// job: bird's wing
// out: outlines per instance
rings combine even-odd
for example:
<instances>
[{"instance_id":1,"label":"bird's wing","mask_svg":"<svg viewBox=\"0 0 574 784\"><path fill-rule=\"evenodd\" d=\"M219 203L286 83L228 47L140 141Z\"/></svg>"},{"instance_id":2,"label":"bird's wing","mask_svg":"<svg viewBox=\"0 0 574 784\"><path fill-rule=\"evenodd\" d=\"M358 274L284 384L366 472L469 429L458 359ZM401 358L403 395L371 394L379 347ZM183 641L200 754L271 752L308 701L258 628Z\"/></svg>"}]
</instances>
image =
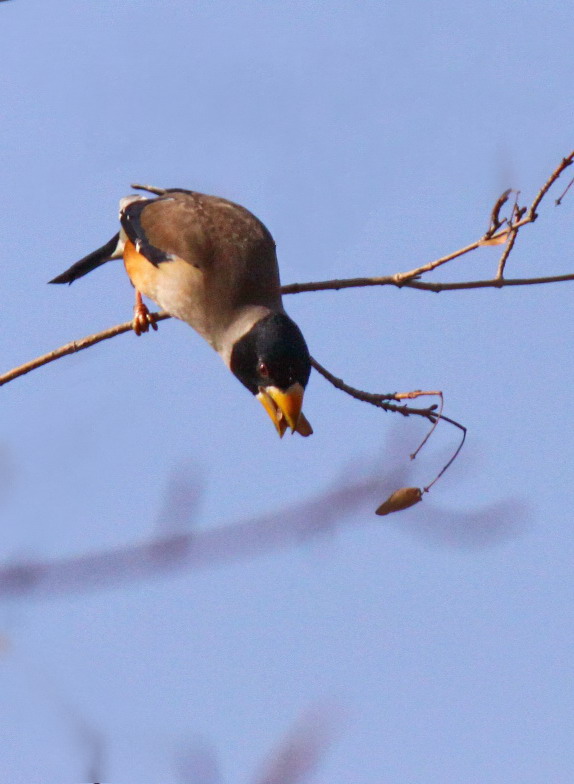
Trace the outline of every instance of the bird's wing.
<instances>
[{"instance_id":1,"label":"bird's wing","mask_svg":"<svg viewBox=\"0 0 574 784\"><path fill-rule=\"evenodd\" d=\"M249 274L248 267L264 265L272 267L276 265L274 241L265 226L248 210L228 200L191 191L171 189L156 199L130 197L123 202L120 211L120 218L123 229L138 251L156 265L179 258L205 271L217 260L240 265Z\"/></svg>"},{"instance_id":2,"label":"bird's wing","mask_svg":"<svg viewBox=\"0 0 574 784\"><path fill-rule=\"evenodd\" d=\"M133 244L140 255L172 277L176 276L175 262L191 266L196 273L193 277L185 275L177 285L180 292L186 290L189 301L201 292L203 314L207 313L213 322L213 313L219 314L215 321L230 323L235 312L252 305L268 307L272 310L282 310L279 274L274 241L266 227L251 213L239 205L221 198L190 191L169 190L157 198L128 197L121 205L120 216L123 232ZM166 283L158 284L164 292L168 280L162 276ZM170 310L167 303L162 303L163 309Z\"/></svg>"},{"instance_id":3,"label":"bird's wing","mask_svg":"<svg viewBox=\"0 0 574 784\"><path fill-rule=\"evenodd\" d=\"M172 255L166 251L152 244L142 224L142 212L157 202L153 200L142 198L122 200L119 216L122 227L129 240L134 244L136 250L156 266L163 262L172 260Z\"/></svg>"},{"instance_id":4,"label":"bird's wing","mask_svg":"<svg viewBox=\"0 0 574 784\"><path fill-rule=\"evenodd\" d=\"M140 198L126 202L120 209L120 222L127 236L135 246L137 251L156 266L179 258L203 271L209 266L212 255L212 238L209 231L209 210L205 211L204 198L199 194L183 191L174 191L155 199Z\"/></svg>"}]
</instances>

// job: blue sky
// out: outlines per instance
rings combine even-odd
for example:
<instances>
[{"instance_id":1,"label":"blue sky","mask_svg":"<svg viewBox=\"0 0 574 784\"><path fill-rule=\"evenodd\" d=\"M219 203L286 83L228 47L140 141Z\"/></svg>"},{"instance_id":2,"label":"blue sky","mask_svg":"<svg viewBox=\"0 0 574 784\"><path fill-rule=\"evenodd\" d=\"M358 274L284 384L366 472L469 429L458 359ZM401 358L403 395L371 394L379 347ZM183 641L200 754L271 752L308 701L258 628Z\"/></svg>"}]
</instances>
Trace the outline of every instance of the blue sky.
<instances>
[{"instance_id":1,"label":"blue sky","mask_svg":"<svg viewBox=\"0 0 574 784\"><path fill-rule=\"evenodd\" d=\"M0 778L9 781L86 781L90 756L80 728L86 727L102 741L101 781L179 782L176 761L181 749L205 746L215 754L223 782L252 782L264 759L307 710L340 714L331 744L311 780L318 784L567 782L573 777L572 606L574 588L570 498L574 446L571 431L571 283L553 286L434 294L385 288L293 295L285 300L317 359L350 383L374 391L442 388L448 414L469 426L469 441L458 462L419 506L392 518L375 518L370 500L332 530L265 553L102 588L1 598L0 633L8 644L0 659ZM67 289L44 283L116 232L117 202L135 181L216 193L244 204L263 220L276 238L283 282L395 273L464 246L484 233L492 204L505 187L519 188L528 201L572 146L572 13L564 3L425 2L185 2L181 0L14 0L0 5L0 119L2 302L0 353L5 370L66 342L130 318L133 293L120 263L110 264ZM304 409L316 432L310 439L277 439L269 420L205 343L184 324L168 321L153 336L122 336L4 386L0 437L2 564L90 555L144 541L155 534L173 472L202 486L194 525L198 535L316 497L334 484L371 474L425 484L438 471L458 435L442 426L412 467L407 458L424 432L422 425L356 403L313 376ZM536 224L524 228L508 265L512 277L572 272L572 197L557 210L549 197ZM494 274L498 249L485 249L434 275L445 280L482 278Z\"/></svg>"}]
</instances>

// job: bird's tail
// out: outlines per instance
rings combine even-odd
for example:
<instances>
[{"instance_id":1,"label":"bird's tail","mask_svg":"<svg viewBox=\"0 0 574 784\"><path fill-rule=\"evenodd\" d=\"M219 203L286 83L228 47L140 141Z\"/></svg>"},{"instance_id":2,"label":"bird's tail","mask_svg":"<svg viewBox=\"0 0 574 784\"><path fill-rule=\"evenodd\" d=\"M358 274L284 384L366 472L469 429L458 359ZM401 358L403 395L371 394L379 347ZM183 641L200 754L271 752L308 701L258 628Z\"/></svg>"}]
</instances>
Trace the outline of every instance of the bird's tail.
<instances>
[{"instance_id":1,"label":"bird's tail","mask_svg":"<svg viewBox=\"0 0 574 784\"><path fill-rule=\"evenodd\" d=\"M118 232L108 243L79 260L63 273L48 282L52 284L70 284L77 279L85 275L106 262L115 258L120 258L123 252L123 240Z\"/></svg>"}]
</instances>

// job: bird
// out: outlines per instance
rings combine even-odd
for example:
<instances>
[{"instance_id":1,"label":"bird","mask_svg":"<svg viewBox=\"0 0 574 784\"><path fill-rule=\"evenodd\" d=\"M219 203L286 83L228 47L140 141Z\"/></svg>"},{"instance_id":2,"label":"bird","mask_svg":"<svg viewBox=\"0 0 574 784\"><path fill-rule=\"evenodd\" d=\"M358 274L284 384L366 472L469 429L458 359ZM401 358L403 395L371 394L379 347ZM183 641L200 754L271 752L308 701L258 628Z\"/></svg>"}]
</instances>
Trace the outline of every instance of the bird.
<instances>
[{"instance_id":1,"label":"bird","mask_svg":"<svg viewBox=\"0 0 574 784\"><path fill-rule=\"evenodd\" d=\"M234 375L262 404L281 438L288 428L304 437L312 435L312 428L302 411L303 396L311 371L311 359L303 333L283 308L275 242L265 225L245 208L227 199L183 189L133 185L134 189L146 191L153 196L132 194L120 200L119 218L120 230L104 245L81 259L48 283L70 284L108 261L123 258L125 269L135 289L133 328L137 335L157 326L142 299L142 293L172 316L185 321L214 348Z\"/></svg>"}]
</instances>

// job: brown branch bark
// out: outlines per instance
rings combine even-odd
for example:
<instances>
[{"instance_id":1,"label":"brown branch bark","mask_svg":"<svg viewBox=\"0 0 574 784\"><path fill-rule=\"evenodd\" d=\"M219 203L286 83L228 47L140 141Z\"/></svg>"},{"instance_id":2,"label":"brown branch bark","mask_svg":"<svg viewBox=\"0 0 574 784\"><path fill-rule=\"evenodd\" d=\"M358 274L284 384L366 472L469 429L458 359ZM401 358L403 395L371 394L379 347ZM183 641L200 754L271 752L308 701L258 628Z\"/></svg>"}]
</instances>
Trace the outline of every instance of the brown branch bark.
<instances>
[{"instance_id":1,"label":"brown branch bark","mask_svg":"<svg viewBox=\"0 0 574 784\"><path fill-rule=\"evenodd\" d=\"M435 282L406 279L399 282L396 275L345 279L337 279L304 283L289 284L282 287L282 294L293 294L320 291L325 291L378 286L393 286L397 288L407 288L435 292L482 288L501 288L515 286L536 285L569 281L574 281L574 273L560 275L529 278L505 279L499 280L495 278L470 281L452 282Z\"/></svg>"},{"instance_id":2,"label":"brown branch bark","mask_svg":"<svg viewBox=\"0 0 574 784\"><path fill-rule=\"evenodd\" d=\"M432 291L453 290L465 288L481 288L493 287L500 288L506 285L528 285L573 280L574 276L556 276L541 278L520 279L502 282L502 272L511 252L520 229L536 220L538 207L552 186L560 176L574 161L574 150L569 155L563 158L536 195L529 208L519 208L516 202L510 219L500 219L500 210L507 200L511 191L505 191L497 201L491 212L489 229L481 238L451 253L408 271L391 275L314 282L284 286L282 290L285 294L374 286L392 285L398 287L407 287ZM498 266L497 275L490 281L473 281L462 284L436 283L423 283L418 280L421 276L447 263L474 251L486 244L496 244L496 240L506 240L507 244ZM508 224L503 230L499 230L504 223Z\"/></svg>"},{"instance_id":3,"label":"brown branch bark","mask_svg":"<svg viewBox=\"0 0 574 784\"><path fill-rule=\"evenodd\" d=\"M565 169L569 167L574 161L574 150L569 155L565 157L552 173L537 194L531 205L525 222L533 222L537 217L537 210L541 202L548 192L553 184L558 179Z\"/></svg>"},{"instance_id":4,"label":"brown branch bark","mask_svg":"<svg viewBox=\"0 0 574 784\"><path fill-rule=\"evenodd\" d=\"M5 384L38 368L70 354L76 353L103 341L133 330L133 321L129 321L77 340L71 342L21 365L5 373L0 376L0 387ZM163 312L152 314L155 322L170 318L170 314Z\"/></svg>"},{"instance_id":5,"label":"brown branch bark","mask_svg":"<svg viewBox=\"0 0 574 784\"><path fill-rule=\"evenodd\" d=\"M399 405L388 401L398 401L406 397L413 398L426 394L440 395L440 392L427 393L423 392L395 393L372 393L355 388L347 384L341 379L333 375L316 360L311 358L312 367L336 388L357 400L371 404L384 410L399 413L404 416L419 415L433 423L439 418L436 404L422 409L405 405Z\"/></svg>"},{"instance_id":6,"label":"brown branch bark","mask_svg":"<svg viewBox=\"0 0 574 784\"><path fill-rule=\"evenodd\" d=\"M517 228L513 228L509 233L508 239L504 250L500 258L496 275L496 280L500 283L503 279L505 267L506 263L513 248L519 231Z\"/></svg>"}]
</instances>

